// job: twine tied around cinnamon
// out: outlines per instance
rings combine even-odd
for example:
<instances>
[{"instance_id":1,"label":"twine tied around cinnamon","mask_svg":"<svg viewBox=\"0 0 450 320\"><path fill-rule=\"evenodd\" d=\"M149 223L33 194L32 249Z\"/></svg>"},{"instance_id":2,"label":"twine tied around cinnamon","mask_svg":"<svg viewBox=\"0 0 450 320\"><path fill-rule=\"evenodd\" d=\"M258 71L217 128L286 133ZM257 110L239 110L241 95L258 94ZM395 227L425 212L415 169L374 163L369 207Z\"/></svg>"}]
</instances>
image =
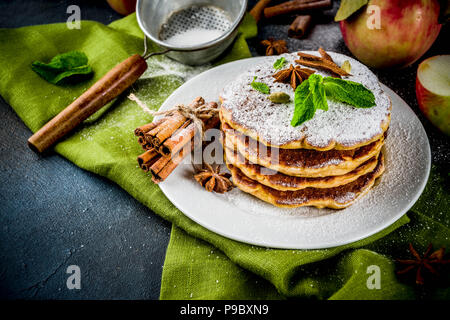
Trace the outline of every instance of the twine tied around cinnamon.
<instances>
[{"instance_id":1,"label":"twine tied around cinnamon","mask_svg":"<svg viewBox=\"0 0 450 320\"><path fill-rule=\"evenodd\" d=\"M173 114L174 112L178 112L187 119L190 119L193 123L202 140L205 132L205 121L217 115L219 111L217 107L213 107L208 104L195 104L195 103L186 106L182 104L177 105L173 108L169 110L165 111L156 111L152 110L143 102L139 99L133 94L128 95L129 100L136 102L141 109L146 113L150 115L155 116L161 115L166 116Z\"/></svg>"}]
</instances>

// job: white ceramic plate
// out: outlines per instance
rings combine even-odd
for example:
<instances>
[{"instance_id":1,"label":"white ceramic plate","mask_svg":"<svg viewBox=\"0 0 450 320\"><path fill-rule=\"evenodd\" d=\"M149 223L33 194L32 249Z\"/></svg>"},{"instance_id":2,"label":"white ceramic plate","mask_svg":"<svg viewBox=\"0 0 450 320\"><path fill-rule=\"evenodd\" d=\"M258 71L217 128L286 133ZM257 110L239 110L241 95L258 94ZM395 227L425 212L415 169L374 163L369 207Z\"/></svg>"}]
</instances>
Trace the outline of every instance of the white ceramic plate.
<instances>
[{"instance_id":1,"label":"white ceramic plate","mask_svg":"<svg viewBox=\"0 0 450 320\"><path fill-rule=\"evenodd\" d=\"M377 233L392 224L408 211L422 193L429 175L431 160L429 143L423 126L408 105L394 92L383 85L383 89L392 99L392 119L385 147L386 171L376 186L365 196L348 208L342 210L320 209L309 207L290 209L277 208L245 193L237 189L223 195L206 192L193 178L193 170L190 164L181 164L160 187L171 202L187 216L204 227L223 236L246 243L268 247L292 249L315 249L333 247L353 242ZM160 110L167 110L180 103L188 103L198 96L202 96L208 101L217 101L222 88L236 77L244 70L256 63L260 63L263 57L235 61L209 70L188 81L174 92L164 103Z\"/></svg>"}]
</instances>

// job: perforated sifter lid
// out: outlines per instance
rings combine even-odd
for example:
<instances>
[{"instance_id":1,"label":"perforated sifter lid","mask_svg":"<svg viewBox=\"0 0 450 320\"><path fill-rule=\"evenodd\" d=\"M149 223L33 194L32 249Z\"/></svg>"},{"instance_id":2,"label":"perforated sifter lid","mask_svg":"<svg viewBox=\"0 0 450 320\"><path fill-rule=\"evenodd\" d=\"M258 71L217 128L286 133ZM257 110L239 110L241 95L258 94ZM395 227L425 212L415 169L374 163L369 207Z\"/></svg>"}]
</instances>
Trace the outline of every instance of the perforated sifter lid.
<instances>
[{"instance_id":1,"label":"perforated sifter lid","mask_svg":"<svg viewBox=\"0 0 450 320\"><path fill-rule=\"evenodd\" d=\"M207 5L201 6L197 5L172 13L167 20L161 27L159 37L162 41L169 41L171 39L179 38L194 30L199 36L204 35L204 39L211 41L219 37L230 29L232 24L231 20L228 14L223 10L214 6ZM179 40L180 46L190 46L189 39L187 39L184 45ZM197 39L200 44L202 39ZM209 34L212 38L208 39Z\"/></svg>"}]
</instances>

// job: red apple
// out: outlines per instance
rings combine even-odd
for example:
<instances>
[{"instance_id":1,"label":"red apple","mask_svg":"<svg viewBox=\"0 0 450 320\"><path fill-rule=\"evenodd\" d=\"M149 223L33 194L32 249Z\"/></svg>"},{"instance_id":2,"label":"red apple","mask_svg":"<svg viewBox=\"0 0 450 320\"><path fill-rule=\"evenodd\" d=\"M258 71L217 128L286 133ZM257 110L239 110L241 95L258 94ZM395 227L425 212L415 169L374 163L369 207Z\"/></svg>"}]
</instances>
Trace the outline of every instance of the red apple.
<instances>
[{"instance_id":1,"label":"red apple","mask_svg":"<svg viewBox=\"0 0 450 320\"><path fill-rule=\"evenodd\" d=\"M375 68L402 67L408 66L418 60L431 46L437 37L441 28L438 19L440 6L437 0L370 0L367 6L362 11L351 16L346 20L340 22L341 31L345 42L350 51L362 62L367 65ZM374 27L370 22L376 20L376 11L365 11L373 6L379 7L379 28ZM368 28L368 20L372 28Z\"/></svg>"},{"instance_id":2,"label":"red apple","mask_svg":"<svg viewBox=\"0 0 450 320\"><path fill-rule=\"evenodd\" d=\"M419 65L416 80L416 94L420 109L429 120L438 128L447 135L450 135L450 55L440 55L426 59Z\"/></svg>"},{"instance_id":3,"label":"red apple","mask_svg":"<svg viewBox=\"0 0 450 320\"><path fill-rule=\"evenodd\" d=\"M107 0L108 4L117 12L122 15L126 15L130 14L134 12L136 8L136 4L137 0Z\"/></svg>"}]
</instances>

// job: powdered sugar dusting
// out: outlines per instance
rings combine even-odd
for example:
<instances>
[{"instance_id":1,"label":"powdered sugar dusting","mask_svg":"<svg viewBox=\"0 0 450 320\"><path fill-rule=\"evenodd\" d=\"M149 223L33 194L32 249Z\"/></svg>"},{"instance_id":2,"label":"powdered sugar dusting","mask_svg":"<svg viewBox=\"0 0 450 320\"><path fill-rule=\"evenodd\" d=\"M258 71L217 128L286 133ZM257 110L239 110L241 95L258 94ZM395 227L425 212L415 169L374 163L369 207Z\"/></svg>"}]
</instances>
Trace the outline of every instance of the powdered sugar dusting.
<instances>
[{"instance_id":1,"label":"powdered sugar dusting","mask_svg":"<svg viewBox=\"0 0 450 320\"><path fill-rule=\"evenodd\" d=\"M273 145L283 145L293 141L299 141L305 139L311 145L318 147L324 147L330 144L333 140L344 146L351 146L371 139L382 134L381 124L388 119L390 104L389 98L382 90L376 76L366 67L357 61L344 55L331 52L329 54L338 65L342 65L345 60L349 60L352 67L351 76L344 78L362 84L374 93L376 100L376 106L369 108L354 108L346 104L335 101L328 100L329 111L317 110L314 118L297 127L292 127L290 123L294 113L294 90L287 84L274 82L274 72L273 63L280 57L273 57L250 69L241 75L224 89L222 96L226 101L223 106L231 112L233 121L253 131L264 140ZM266 95L254 90L250 85L255 75L258 81L267 84L273 92L285 92L291 96L291 102L287 104L275 104L268 100ZM286 69L291 64L296 65L294 60L298 59L297 54L284 54L286 61ZM316 73L325 76L331 76L326 72L317 69ZM307 53L320 55L316 52L306 51Z\"/></svg>"},{"instance_id":2,"label":"powdered sugar dusting","mask_svg":"<svg viewBox=\"0 0 450 320\"><path fill-rule=\"evenodd\" d=\"M166 39L165 40L166 43L176 46L192 46L202 44L213 40L220 37L223 33L223 31L214 29L193 28L195 29L190 29L178 34L173 35L173 36Z\"/></svg>"}]
</instances>

